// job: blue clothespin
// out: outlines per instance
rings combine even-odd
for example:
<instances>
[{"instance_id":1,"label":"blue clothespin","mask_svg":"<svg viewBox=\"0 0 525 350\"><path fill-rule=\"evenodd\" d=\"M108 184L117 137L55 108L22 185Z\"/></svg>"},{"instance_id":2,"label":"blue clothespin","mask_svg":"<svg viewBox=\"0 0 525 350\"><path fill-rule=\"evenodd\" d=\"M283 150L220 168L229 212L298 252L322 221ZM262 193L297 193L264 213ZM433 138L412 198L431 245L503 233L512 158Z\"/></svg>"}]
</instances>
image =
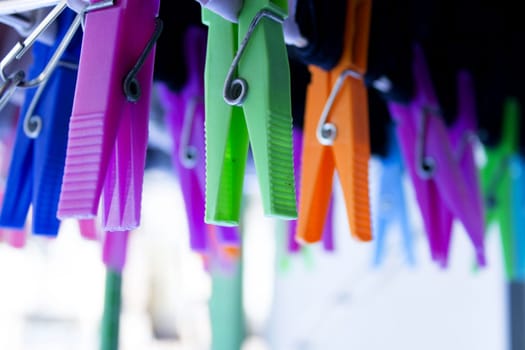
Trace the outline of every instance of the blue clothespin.
<instances>
[{"instance_id":1,"label":"blue clothespin","mask_svg":"<svg viewBox=\"0 0 525 350\"><path fill-rule=\"evenodd\" d=\"M382 159L381 175L379 185L378 204L374 218L375 222L373 226L375 241L374 265L379 266L383 261L386 254L385 245L388 225L398 221L401 232L405 257L408 264L412 265L415 263L413 241L413 237L409 223L403 189L403 164L399 147L394 128L389 127L389 138L388 153L386 157Z\"/></svg>"},{"instance_id":2,"label":"blue clothespin","mask_svg":"<svg viewBox=\"0 0 525 350\"><path fill-rule=\"evenodd\" d=\"M510 157L511 189L511 213L514 238L515 275L514 277L519 280L525 280L525 205L525 157L516 154Z\"/></svg>"},{"instance_id":3,"label":"blue clothespin","mask_svg":"<svg viewBox=\"0 0 525 350\"><path fill-rule=\"evenodd\" d=\"M32 231L37 234L57 236L59 224L56 214L64 167L69 123L72 108L82 36L79 30L80 18L73 11L67 9L57 18L58 26L56 42L51 46L38 42L34 44L32 49L34 60L29 76L37 76L44 70L54 53L66 48L52 73L35 88L28 90L17 128L17 133L5 191L4 202L0 214L0 225L5 227L20 228L24 227L30 203L33 207L33 223Z\"/></svg>"}]
</instances>

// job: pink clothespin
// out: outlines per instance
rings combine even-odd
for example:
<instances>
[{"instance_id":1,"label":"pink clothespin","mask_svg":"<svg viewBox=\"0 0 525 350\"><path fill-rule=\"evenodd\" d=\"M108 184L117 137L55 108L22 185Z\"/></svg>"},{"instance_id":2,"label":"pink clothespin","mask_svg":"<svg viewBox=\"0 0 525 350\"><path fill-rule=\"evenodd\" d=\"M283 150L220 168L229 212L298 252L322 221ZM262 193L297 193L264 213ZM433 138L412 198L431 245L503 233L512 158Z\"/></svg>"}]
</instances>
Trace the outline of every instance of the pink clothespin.
<instances>
[{"instance_id":1,"label":"pink clothespin","mask_svg":"<svg viewBox=\"0 0 525 350\"><path fill-rule=\"evenodd\" d=\"M299 189L301 170L301 163L303 147L303 131L298 128L293 128L294 170L294 174L296 181L296 187L297 201L300 195L300 187ZM333 222L332 223L333 213L333 199L332 197L328 210L327 217L323 231L322 238L323 246L326 251L334 251ZM300 245L296 240L297 220L290 220L287 224L288 229L287 236L287 248L289 253L296 253L300 251Z\"/></svg>"},{"instance_id":2,"label":"pink clothespin","mask_svg":"<svg viewBox=\"0 0 525 350\"><path fill-rule=\"evenodd\" d=\"M475 164L468 154L472 152L470 142L467 142L463 151L460 146L467 130L463 125L468 125L473 117L473 97L467 97L473 92L470 83L461 73L459 80L461 98L466 97L460 108L457 130L449 133L440 114L438 102L432 84L422 49L416 45L414 52L414 60L415 98L409 106L403 106L392 103L389 106L393 117L397 122L397 133L405 161L416 190L416 194L429 240L433 258L443 266L447 264L452 222L455 217L462 222L475 248L477 261L482 266L486 264L483 239L484 229L484 216L477 181L472 181L472 174L475 170ZM461 160L459 160L455 148L460 149Z\"/></svg>"},{"instance_id":3,"label":"pink clothespin","mask_svg":"<svg viewBox=\"0 0 525 350\"><path fill-rule=\"evenodd\" d=\"M126 262L127 252L127 247L129 235L129 231L117 231L113 232L109 231L105 233L103 244L103 261L105 265L114 271L122 272Z\"/></svg>"},{"instance_id":4,"label":"pink clothespin","mask_svg":"<svg viewBox=\"0 0 525 350\"><path fill-rule=\"evenodd\" d=\"M204 223L205 193L205 151L204 128L204 70L206 50L206 30L199 27L191 27L186 30L184 44L188 77L185 86L181 91L177 92L170 91L166 85L159 85L159 96L166 111L166 119L173 141L172 162L178 174L185 203L190 235L190 243L192 250L202 253L209 252L212 248L210 240L210 229L215 231L219 245L238 247L240 243L238 227L213 227Z\"/></svg>"},{"instance_id":5,"label":"pink clothespin","mask_svg":"<svg viewBox=\"0 0 525 350\"><path fill-rule=\"evenodd\" d=\"M121 0L114 6L89 12L86 17L79 70L69 134L67 156L58 213L58 218L90 218L96 216L101 194L104 187L104 209L102 218L104 229L110 231L130 229L139 226L141 197L147 140L147 130L153 70L155 43L162 29L162 23L158 18L159 0Z\"/></svg>"},{"instance_id":6,"label":"pink clothespin","mask_svg":"<svg viewBox=\"0 0 525 350\"><path fill-rule=\"evenodd\" d=\"M2 119L5 124L0 127L0 207L1 207L3 200L5 181L7 174L14 143L14 139L16 134L16 117L19 113L19 108L14 106L7 106L3 111ZM4 242L15 248L21 248L25 246L27 234L26 230L0 229L0 242Z\"/></svg>"}]
</instances>

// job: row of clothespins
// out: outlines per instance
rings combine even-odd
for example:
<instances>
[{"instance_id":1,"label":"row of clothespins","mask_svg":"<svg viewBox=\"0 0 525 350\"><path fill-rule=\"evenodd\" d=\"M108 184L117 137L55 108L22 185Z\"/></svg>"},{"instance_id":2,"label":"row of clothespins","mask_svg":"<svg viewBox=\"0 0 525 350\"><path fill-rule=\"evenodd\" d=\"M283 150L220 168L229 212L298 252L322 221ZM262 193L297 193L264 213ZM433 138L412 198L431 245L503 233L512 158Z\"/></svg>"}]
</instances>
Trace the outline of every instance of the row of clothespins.
<instances>
[{"instance_id":1,"label":"row of clothespins","mask_svg":"<svg viewBox=\"0 0 525 350\"><path fill-rule=\"evenodd\" d=\"M185 84L178 89L170 89L170 84L162 83L158 92L166 112L166 122L174 141L173 157L186 203L192 248L213 260L220 256L233 260L239 254L240 236L237 226L240 222L244 173L250 144L266 215L290 220L289 249L296 252L299 243L323 242L328 251L334 248L329 216L334 172L339 175L352 235L362 241L372 240L368 184L368 164L370 156L368 105L366 81L372 2L368 0L346 0L333 3L342 12L340 53L330 66L309 64L311 79L307 92L303 128L292 128L292 104L288 57L284 39L299 49L307 47L318 28L302 29L298 1L276 1L262 0L230 1L201 1L203 26L184 29ZM122 266L128 232L140 225L141 195L148 139L148 123L156 42L164 24L158 17L159 0L124 0L87 3L63 0L37 22L26 38L3 56L0 71L3 81L0 100L4 105L17 90L27 89L17 126L0 217L0 226L23 229L30 204L33 210L32 231L37 234L56 236L61 218L91 219L100 214L103 232L114 240L105 247ZM408 61L413 92L408 101L386 101L395 125L392 129L380 187L381 198L396 198L392 205L380 205L374 229L379 248L385 240L385 226L394 216L401 218L408 252L411 246L401 183L404 167L414 184L433 259L443 266L447 265L453 220L459 220L468 232L479 266L486 263L484 244L485 213L501 221L509 276L514 276L521 233L517 224L507 230L511 193L517 195L512 218L518 222L521 214L519 180L510 169L522 166L521 157L515 162L517 134L506 140L497 151L488 150L488 162L479 185L473 138L477 130L473 80L468 70L457 72L458 104L454 126L445 123L422 46L415 45ZM508 132L517 132L518 113L515 101L507 103ZM13 68L31 47L34 60L28 73ZM383 92L388 92L393 81L382 75L368 84ZM30 21L21 14L9 14L11 22ZM54 40L37 41L40 35L52 35ZM489 196L491 206L486 208L485 197Z\"/></svg>"}]
</instances>

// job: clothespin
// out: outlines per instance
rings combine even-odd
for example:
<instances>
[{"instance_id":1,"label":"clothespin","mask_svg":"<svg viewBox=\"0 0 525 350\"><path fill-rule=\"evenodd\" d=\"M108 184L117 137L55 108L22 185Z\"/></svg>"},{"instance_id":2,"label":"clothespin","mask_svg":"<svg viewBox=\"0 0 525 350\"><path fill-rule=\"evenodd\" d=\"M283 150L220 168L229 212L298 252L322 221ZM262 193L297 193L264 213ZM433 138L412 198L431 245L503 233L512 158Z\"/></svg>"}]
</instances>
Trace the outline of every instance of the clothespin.
<instances>
[{"instance_id":1,"label":"clothespin","mask_svg":"<svg viewBox=\"0 0 525 350\"><path fill-rule=\"evenodd\" d=\"M478 197L476 183L471 183L473 170L468 170L464 175L463 168L476 167L472 162L463 160L465 154L472 152L469 140L460 139L465 143L459 155L455 154L450 136L440 115L438 102L434 92L422 50L417 45L414 50L414 62L415 98L409 107L391 103L390 107L393 118L397 121L397 132L404 158L416 190L416 194L429 239L433 259L445 266L448 260L448 252L453 218L458 218L463 224L474 246L477 260L480 265L485 265L485 258L483 238L484 227L483 220L483 212L476 201ZM471 81L461 74L458 80L459 90L465 98L465 89L472 89ZM473 97L467 96L463 102L469 105L460 108L459 118L464 118L465 111L473 113Z\"/></svg>"},{"instance_id":2,"label":"clothespin","mask_svg":"<svg viewBox=\"0 0 525 350\"><path fill-rule=\"evenodd\" d=\"M406 262L411 265L415 264L413 235L409 222L405 197L403 189L403 165L399 148L394 129L389 126L388 139L388 148L386 157L381 159L381 171L379 185L377 212L374 216L374 228L375 246L374 263L377 267L382 263L385 255L385 247L388 225L397 221L399 224L399 229L402 236L403 245Z\"/></svg>"},{"instance_id":3,"label":"clothespin","mask_svg":"<svg viewBox=\"0 0 525 350\"><path fill-rule=\"evenodd\" d=\"M33 51L34 63L29 74L39 79L40 75L45 74L37 89L28 90L19 121L6 187L4 201L0 215L0 226L20 229L24 227L30 204L33 205L32 231L37 234L57 236L59 224L56 214L65 158L68 128L76 79L77 67L80 51L81 33L77 31L81 19L72 11L66 10L58 19L59 25L56 43L52 47L38 42L34 44ZM50 60L53 66L46 72Z\"/></svg>"},{"instance_id":4,"label":"clothespin","mask_svg":"<svg viewBox=\"0 0 525 350\"><path fill-rule=\"evenodd\" d=\"M370 216L368 186L368 163L370 154L368 124L367 93L363 80L366 69L368 38L370 20L371 0L348 0L347 15L343 55L338 65L332 70L328 72L311 65L312 81L308 89L305 122L305 134L303 152L300 206L297 236L301 242L314 242L322 240L322 233L329 204L334 171L337 169L343 190L351 232L354 236L363 241L371 241Z\"/></svg>"},{"instance_id":5,"label":"clothespin","mask_svg":"<svg viewBox=\"0 0 525 350\"><path fill-rule=\"evenodd\" d=\"M115 232L106 232L103 248L103 260L106 266L106 278L105 287L104 308L101 327L101 349L106 350L118 349L119 339L119 324L121 309L122 271L125 265L129 231L119 231Z\"/></svg>"},{"instance_id":6,"label":"clothespin","mask_svg":"<svg viewBox=\"0 0 525 350\"><path fill-rule=\"evenodd\" d=\"M287 0L254 0L245 2L238 16L238 24L232 23L203 8L203 22L209 26L205 75L206 183L206 222L222 225L235 225L239 223L244 173L249 143L250 141L266 215L287 219L296 218L296 210L292 147L292 131L289 70L281 23L286 15Z\"/></svg>"},{"instance_id":7,"label":"clothespin","mask_svg":"<svg viewBox=\"0 0 525 350\"><path fill-rule=\"evenodd\" d=\"M12 105L10 105L2 111L2 116L0 130L0 207L2 206L5 186L5 181L12 152L16 130L16 118L19 113L19 108ZM15 248L21 248L25 246L26 240L26 230L0 229L0 242L4 242Z\"/></svg>"},{"instance_id":8,"label":"clothespin","mask_svg":"<svg viewBox=\"0 0 525 350\"><path fill-rule=\"evenodd\" d=\"M511 196L512 210L511 210L513 234L513 242L515 261L515 272L514 277L519 280L525 280L525 227L523 223L525 219L525 159L522 155L514 154L510 160L511 186L512 190L510 196Z\"/></svg>"},{"instance_id":9,"label":"clothespin","mask_svg":"<svg viewBox=\"0 0 525 350\"><path fill-rule=\"evenodd\" d=\"M303 143L303 131L299 128L293 128L294 162L294 173L297 184L300 184L301 166ZM322 236L323 248L327 251L331 251L335 250L333 232L333 198L331 198L328 210L327 217L323 230ZM287 230L288 228L287 237L287 253L296 253L300 251L301 247L296 239L297 225L297 220L288 221ZM296 190L298 199L300 197L300 192L298 188Z\"/></svg>"},{"instance_id":10,"label":"clothespin","mask_svg":"<svg viewBox=\"0 0 525 350\"><path fill-rule=\"evenodd\" d=\"M158 0L123 0L111 7L89 12L85 17L85 28L69 134L66 162L58 211L58 218L87 218L96 216L101 194L104 187L103 227L107 231L127 230L138 226L140 219L140 206L147 142L147 130L155 43L162 29L162 22L156 18L159 6Z\"/></svg>"},{"instance_id":11,"label":"clothespin","mask_svg":"<svg viewBox=\"0 0 525 350\"><path fill-rule=\"evenodd\" d=\"M172 162L178 174L186 208L190 235L190 245L192 250L202 253L211 253L210 236L211 225L204 223L205 199L205 151L204 128L204 72L206 45L206 31L198 27L191 27L186 30L184 44L187 72L187 81L183 89L179 92L173 92L165 85L159 85L159 97L166 110L165 119L173 140ZM218 227L216 229L218 242L227 246L239 247L240 242L238 229L233 227Z\"/></svg>"},{"instance_id":12,"label":"clothespin","mask_svg":"<svg viewBox=\"0 0 525 350\"><path fill-rule=\"evenodd\" d=\"M499 144L494 148L486 147L485 150L487 160L485 165L480 171L481 187L483 190L486 209L486 221L487 227L492 223L498 223L500 231L507 278L511 279L516 276L516 261L515 250L517 246L514 237L514 230L519 228L523 224L513 225L513 219L518 219L513 217L513 212L519 212L518 208L513 209L513 201L514 195L519 195L514 188L510 168L510 163L512 158L517 151L518 145L519 115L520 114L518 101L513 98L509 98L504 102L503 119L503 125Z\"/></svg>"}]
</instances>

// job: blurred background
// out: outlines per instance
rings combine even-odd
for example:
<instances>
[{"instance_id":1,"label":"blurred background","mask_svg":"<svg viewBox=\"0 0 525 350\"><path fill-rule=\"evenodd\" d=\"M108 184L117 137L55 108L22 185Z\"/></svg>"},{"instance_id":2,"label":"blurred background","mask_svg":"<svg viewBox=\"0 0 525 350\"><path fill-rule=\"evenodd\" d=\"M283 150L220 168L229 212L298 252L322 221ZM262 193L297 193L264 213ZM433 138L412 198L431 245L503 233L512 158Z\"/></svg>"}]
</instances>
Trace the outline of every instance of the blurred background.
<instances>
[{"instance_id":1,"label":"blurred background","mask_svg":"<svg viewBox=\"0 0 525 350\"><path fill-rule=\"evenodd\" d=\"M359 243L350 237L339 189L335 188L334 228L336 247L335 252L327 253L317 245L296 256L287 256L278 232L283 223L263 216L255 178L252 172L247 177L244 222L242 305L246 327L233 332L247 333L242 349L425 349L506 349L509 341L508 303L498 231L491 229L487 239L488 268L475 269L472 251L463 232L454 232L450 265L445 271L431 262L410 185L405 188L412 209L410 217L415 237L415 266L406 265L398 228L394 226L389 234L388 253L382 266L373 267L374 244ZM211 328L208 302L211 296L212 282L199 255L189 250L187 226L180 190L169 168L160 166L147 171L145 180L142 228L131 234L127 265L124 271L120 342L120 349L209 349L211 344ZM98 345L104 293L104 271L99 244L81 239L76 223L66 221L56 241L31 236L24 251L0 245L0 349L23 350L95 349ZM371 189L374 197L377 187L377 159L371 161ZM226 312L218 318L227 323L230 315ZM458 224L454 231L463 230Z\"/></svg>"}]
</instances>

